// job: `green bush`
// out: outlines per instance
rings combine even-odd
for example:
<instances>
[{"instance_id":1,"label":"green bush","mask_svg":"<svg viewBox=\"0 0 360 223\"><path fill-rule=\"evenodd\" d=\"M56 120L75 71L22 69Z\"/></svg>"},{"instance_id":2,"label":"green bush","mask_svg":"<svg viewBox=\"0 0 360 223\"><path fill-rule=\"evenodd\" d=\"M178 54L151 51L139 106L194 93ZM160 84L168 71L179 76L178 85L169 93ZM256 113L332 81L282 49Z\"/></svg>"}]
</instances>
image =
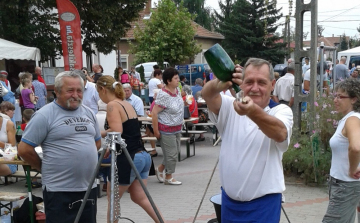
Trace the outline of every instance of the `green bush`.
<instances>
[{"instance_id":1,"label":"green bush","mask_svg":"<svg viewBox=\"0 0 360 223\"><path fill-rule=\"evenodd\" d=\"M119 76L118 72L119 68L117 66L114 71L114 75L115 81L119 81Z\"/></svg>"},{"instance_id":2,"label":"green bush","mask_svg":"<svg viewBox=\"0 0 360 223\"><path fill-rule=\"evenodd\" d=\"M320 97L315 104L315 120L314 122L315 130L309 133L307 126L308 126L310 113L304 113L302 123L301 129L294 129L290 144L287 152L284 153L283 160L284 171L298 174L302 176L307 184L315 182L321 184L325 181L330 169L331 163L331 150L329 144L330 139L336 130L337 124L340 119L340 115L335 111L332 97Z\"/></svg>"},{"instance_id":3,"label":"green bush","mask_svg":"<svg viewBox=\"0 0 360 223\"><path fill-rule=\"evenodd\" d=\"M142 64L139 68L139 71L138 71L140 75L141 79L141 82L145 83L145 79L144 74L145 76L144 72L144 68Z\"/></svg>"}]
</instances>

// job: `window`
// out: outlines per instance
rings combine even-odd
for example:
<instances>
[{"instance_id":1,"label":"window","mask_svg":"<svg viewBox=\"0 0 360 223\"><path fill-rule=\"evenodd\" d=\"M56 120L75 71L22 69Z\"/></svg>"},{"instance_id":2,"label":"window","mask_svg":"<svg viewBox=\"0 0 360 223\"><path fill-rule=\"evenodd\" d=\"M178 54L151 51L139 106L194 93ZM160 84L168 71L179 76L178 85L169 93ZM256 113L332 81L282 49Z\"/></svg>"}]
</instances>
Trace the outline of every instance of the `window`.
<instances>
[{"instance_id":1,"label":"window","mask_svg":"<svg viewBox=\"0 0 360 223\"><path fill-rule=\"evenodd\" d=\"M129 54L121 54L121 67L125 70L129 71L128 64L128 60Z\"/></svg>"},{"instance_id":2,"label":"window","mask_svg":"<svg viewBox=\"0 0 360 223\"><path fill-rule=\"evenodd\" d=\"M353 68L352 67L352 63L355 63L355 67L359 65L360 65L360 56L351 56L350 59L349 65L349 69Z\"/></svg>"}]
</instances>

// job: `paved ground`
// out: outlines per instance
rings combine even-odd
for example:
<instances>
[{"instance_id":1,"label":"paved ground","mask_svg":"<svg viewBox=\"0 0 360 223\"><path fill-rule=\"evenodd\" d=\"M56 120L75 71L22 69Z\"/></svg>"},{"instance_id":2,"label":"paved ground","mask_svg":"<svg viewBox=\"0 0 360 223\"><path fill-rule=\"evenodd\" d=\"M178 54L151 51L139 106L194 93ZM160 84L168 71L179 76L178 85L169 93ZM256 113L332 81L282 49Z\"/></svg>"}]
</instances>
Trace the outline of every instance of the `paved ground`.
<instances>
[{"instance_id":1,"label":"paved ground","mask_svg":"<svg viewBox=\"0 0 360 223\"><path fill-rule=\"evenodd\" d=\"M187 159L177 164L175 178L184 184L180 186L172 186L160 184L157 180L155 176L150 176L148 180L148 189L153 199L162 213L166 223L184 223L193 222L194 217L199 206L200 202L208 183L218 157L220 146L212 147L212 134L206 133L207 141L196 143L196 156ZM302 184L287 181L285 194L286 202L283 206L292 223L308 223L321 222L323 216L326 210L328 202L326 187L310 187ZM215 218L215 210L212 204L209 200L211 196L220 193L220 184L218 171L216 170L208 189L195 222L200 223L206 223L211 219ZM139 207L132 202L128 193L126 193L121 200L121 208L122 216L128 218L137 223L143 223L152 222L146 213ZM99 223L106 223L106 218L107 204L106 195L98 200L98 209L97 218ZM26 192L23 180L14 184L7 186L0 186L0 191L13 191ZM156 166L162 161L162 153L158 151L159 155L153 159ZM41 196L41 189L34 189L36 195ZM288 222L282 212L281 223ZM185 145L182 145L182 155L185 156ZM124 219L119 222L129 222Z\"/></svg>"}]
</instances>

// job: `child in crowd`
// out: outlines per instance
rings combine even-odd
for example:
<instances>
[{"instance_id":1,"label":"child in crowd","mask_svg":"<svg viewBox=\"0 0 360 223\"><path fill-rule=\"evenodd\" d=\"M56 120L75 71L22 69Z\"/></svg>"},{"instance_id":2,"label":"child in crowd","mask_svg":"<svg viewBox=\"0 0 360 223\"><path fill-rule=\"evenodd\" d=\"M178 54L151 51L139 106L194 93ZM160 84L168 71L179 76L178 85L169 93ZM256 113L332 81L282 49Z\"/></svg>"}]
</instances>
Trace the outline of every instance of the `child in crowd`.
<instances>
[{"instance_id":1,"label":"child in crowd","mask_svg":"<svg viewBox=\"0 0 360 223\"><path fill-rule=\"evenodd\" d=\"M21 94L23 102L23 105L25 109L35 109L35 105L37 98L34 94L34 93L32 89L32 84L31 79L25 78L23 79L22 80L22 84L24 88L21 90Z\"/></svg>"},{"instance_id":2,"label":"child in crowd","mask_svg":"<svg viewBox=\"0 0 360 223\"><path fill-rule=\"evenodd\" d=\"M21 127L22 131L25 131L27 123L29 122L33 114L34 114L34 110L32 109L25 109L23 112L22 118L24 123L20 125L22 126ZM38 188L42 186L42 184L38 182L36 182L38 181L34 178L31 183L33 189L34 188ZM27 187L27 185L24 186Z\"/></svg>"}]
</instances>

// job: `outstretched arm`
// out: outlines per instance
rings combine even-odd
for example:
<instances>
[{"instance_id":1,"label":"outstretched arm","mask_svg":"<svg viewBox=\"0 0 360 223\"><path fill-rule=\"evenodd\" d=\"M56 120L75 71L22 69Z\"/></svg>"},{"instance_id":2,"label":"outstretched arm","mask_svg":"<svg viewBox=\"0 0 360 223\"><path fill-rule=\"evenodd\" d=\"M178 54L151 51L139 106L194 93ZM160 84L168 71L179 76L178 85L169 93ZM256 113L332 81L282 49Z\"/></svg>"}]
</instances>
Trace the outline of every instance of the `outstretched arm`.
<instances>
[{"instance_id":1,"label":"outstretched arm","mask_svg":"<svg viewBox=\"0 0 360 223\"><path fill-rule=\"evenodd\" d=\"M201 94L204 100L205 100L210 111L217 115L219 114L220 109L222 101L221 97L220 92L228 89L232 86L232 82L231 81L225 82L223 82L216 78L216 79L210 81L206 83L201 92L203 92ZM238 64L235 69L236 74L235 72L233 75L233 82L238 83L236 84L241 85L242 81L241 79L242 77L241 68Z\"/></svg>"},{"instance_id":2,"label":"outstretched arm","mask_svg":"<svg viewBox=\"0 0 360 223\"><path fill-rule=\"evenodd\" d=\"M240 115L247 115L253 122L257 124L260 130L268 137L278 142L282 142L286 140L288 136L287 128L282 121L275 117L265 112L261 107L254 103L250 97L246 96L242 99L248 102L246 104L235 100L234 103L234 108L236 112Z\"/></svg>"}]
</instances>

